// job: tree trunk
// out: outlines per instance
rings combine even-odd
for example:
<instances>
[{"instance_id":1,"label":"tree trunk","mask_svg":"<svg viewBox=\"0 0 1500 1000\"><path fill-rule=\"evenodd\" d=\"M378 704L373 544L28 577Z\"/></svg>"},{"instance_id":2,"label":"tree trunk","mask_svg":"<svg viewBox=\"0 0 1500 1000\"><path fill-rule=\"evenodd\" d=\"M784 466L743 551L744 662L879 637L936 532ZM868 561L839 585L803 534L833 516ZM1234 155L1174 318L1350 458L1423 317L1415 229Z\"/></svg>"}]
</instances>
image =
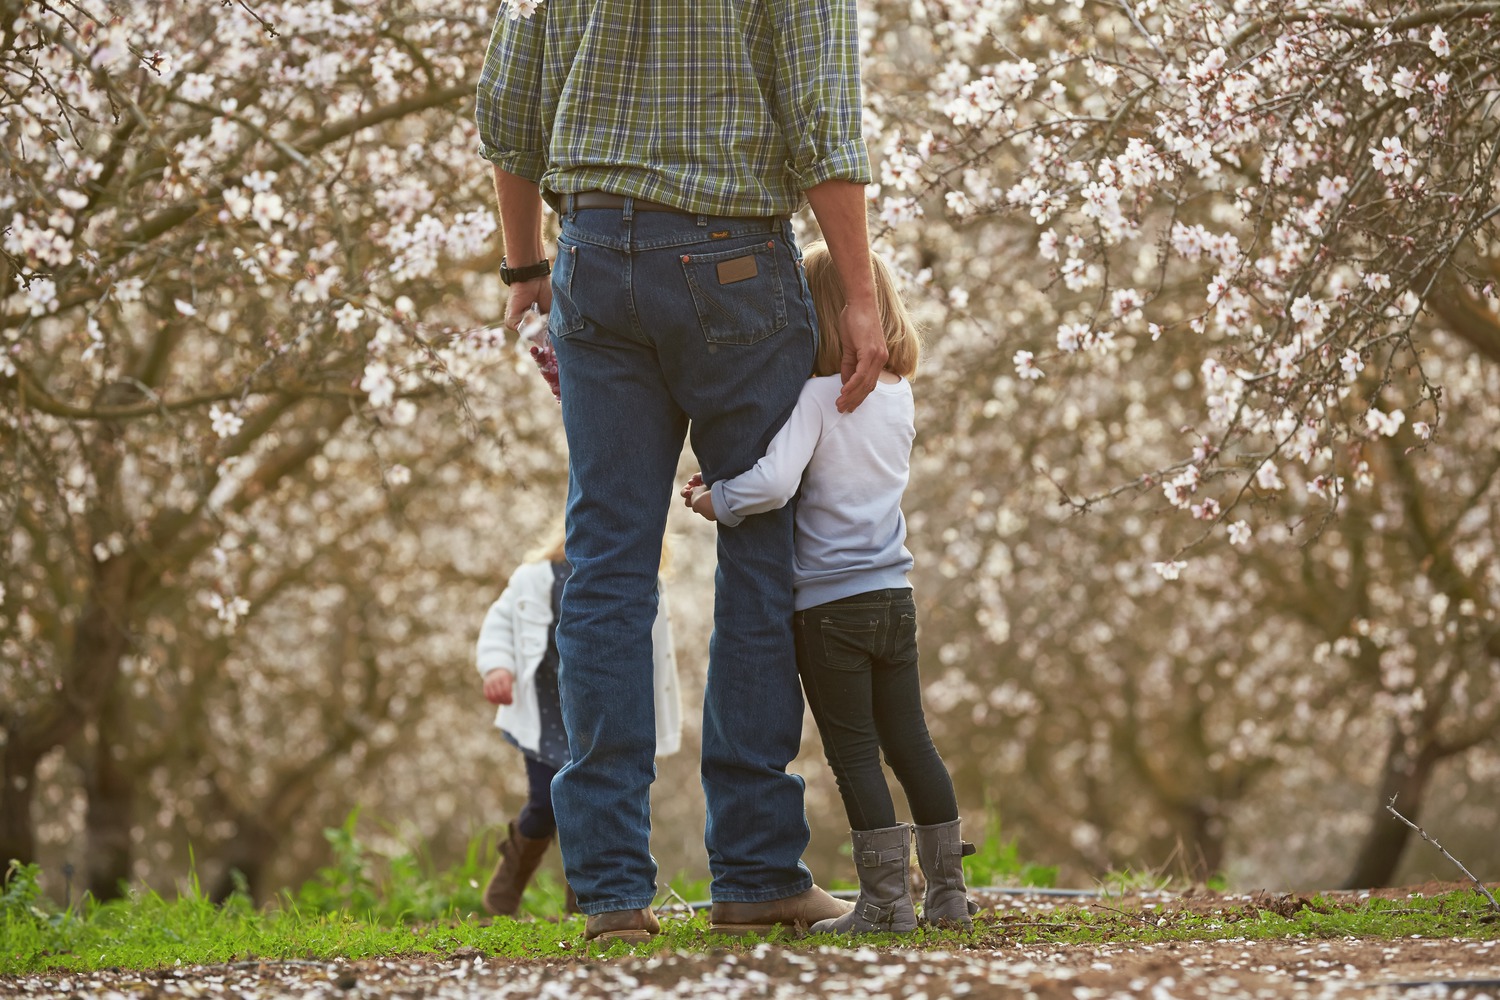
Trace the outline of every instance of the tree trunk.
<instances>
[{"instance_id":1,"label":"tree trunk","mask_svg":"<svg viewBox=\"0 0 1500 1000\"><path fill-rule=\"evenodd\" d=\"M1223 830L1225 824L1219 819L1217 807L1199 800L1188 803L1182 808L1179 827L1185 835L1183 864L1192 880L1197 883L1204 883L1223 870L1225 854Z\"/></svg>"},{"instance_id":2,"label":"tree trunk","mask_svg":"<svg viewBox=\"0 0 1500 1000\"><path fill-rule=\"evenodd\" d=\"M1403 815L1417 823L1433 771L1441 756L1429 744L1422 746L1414 758L1406 752L1406 737L1394 730L1388 748L1379 795L1372 813L1370 825L1351 872L1342 885L1347 889L1387 887L1391 882L1410 834L1410 828L1392 817L1386 808L1393 798Z\"/></svg>"},{"instance_id":3,"label":"tree trunk","mask_svg":"<svg viewBox=\"0 0 1500 1000\"><path fill-rule=\"evenodd\" d=\"M127 736L123 700L117 693L104 701L100 715L97 738L92 748L91 763L85 778L87 853L85 875L88 891L101 901L120 898L131 877L132 859L132 832L135 798L135 775L123 765L117 750L122 750Z\"/></svg>"},{"instance_id":4,"label":"tree trunk","mask_svg":"<svg viewBox=\"0 0 1500 1000\"><path fill-rule=\"evenodd\" d=\"M242 816L238 818L235 836L225 846L222 855L223 870L209 889L209 897L216 903L224 903L236 889L234 872L239 872L251 900L258 905L262 902L266 891L265 882L268 868L275 858L285 826L278 832L259 822Z\"/></svg>"},{"instance_id":5,"label":"tree trunk","mask_svg":"<svg viewBox=\"0 0 1500 1000\"><path fill-rule=\"evenodd\" d=\"M0 770L0 878L13 860L28 864L36 861L36 843L32 806L36 781L36 768L39 756L21 741L20 734L12 730L7 732Z\"/></svg>"}]
</instances>

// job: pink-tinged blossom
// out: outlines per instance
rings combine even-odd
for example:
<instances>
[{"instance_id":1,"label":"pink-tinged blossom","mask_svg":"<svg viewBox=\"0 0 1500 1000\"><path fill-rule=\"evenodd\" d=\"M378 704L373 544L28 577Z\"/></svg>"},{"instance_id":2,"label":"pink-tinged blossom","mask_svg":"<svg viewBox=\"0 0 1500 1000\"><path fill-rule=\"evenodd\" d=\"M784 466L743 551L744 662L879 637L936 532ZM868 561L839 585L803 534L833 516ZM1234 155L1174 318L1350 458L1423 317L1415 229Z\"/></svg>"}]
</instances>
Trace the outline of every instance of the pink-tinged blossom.
<instances>
[{"instance_id":1,"label":"pink-tinged blossom","mask_svg":"<svg viewBox=\"0 0 1500 1000\"><path fill-rule=\"evenodd\" d=\"M1268 459L1257 468L1255 476L1255 483L1258 488L1263 490L1274 491L1285 489L1286 485L1279 474L1277 466Z\"/></svg>"},{"instance_id":2,"label":"pink-tinged blossom","mask_svg":"<svg viewBox=\"0 0 1500 1000\"><path fill-rule=\"evenodd\" d=\"M1381 436L1392 437L1398 432L1405 420L1405 414L1400 410L1395 410L1388 414L1372 407L1366 414L1366 424L1371 431Z\"/></svg>"},{"instance_id":3,"label":"pink-tinged blossom","mask_svg":"<svg viewBox=\"0 0 1500 1000\"><path fill-rule=\"evenodd\" d=\"M1446 34L1441 26L1437 25L1433 29L1429 39L1429 46L1433 53L1441 58L1447 57L1451 50Z\"/></svg>"},{"instance_id":4,"label":"pink-tinged blossom","mask_svg":"<svg viewBox=\"0 0 1500 1000\"><path fill-rule=\"evenodd\" d=\"M1434 99L1434 102L1440 105L1445 101L1449 94L1451 74L1445 71L1434 74L1427 82L1427 86Z\"/></svg>"},{"instance_id":5,"label":"pink-tinged blossom","mask_svg":"<svg viewBox=\"0 0 1500 1000\"><path fill-rule=\"evenodd\" d=\"M511 20L530 19L541 6L541 0L504 0L507 14Z\"/></svg>"},{"instance_id":6,"label":"pink-tinged blossom","mask_svg":"<svg viewBox=\"0 0 1500 1000\"><path fill-rule=\"evenodd\" d=\"M1090 342L1090 327L1085 322L1059 325L1056 336L1056 340L1059 350L1069 353L1079 351L1087 347Z\"/></svg>"},{"instance_id":7,"label":"pink-tinged blossom","mask_svg":"<svg viewBox=\"0 0 1500 1000\"><path fill-rule=\"evenodd\" d=\"M1033 352L1018 349L1013 356L1013 363L1018 377L1024 380L1037 380L1043 377L1043 371L1036 367Z\"/></svg>"},{"instance_id":8,"label":"pink-tinged blossom","mask_svg":"<svg viewBox=\"0 0 1500 1000\"><path fill-rule=\"evenodd\" d=\"M1133 288L1121 288L1114 291L1111 296L1111 312L1117 318L1124 318L1140 309L1144 303L1144 299L1140 292Z\"/></svg>"},{"instance_id":9,"label":"pink-tinged blossom","mask_svg":"<svg viewBox=\"0 0 1500 1000\"><path fill-rule=\"evenodd\" d=\"M1388 88L1386 81L1380 75L1380 70L1373 61L1368 61L1358 66L1356 71L1361 84L1365 90L1377 96L1382 95Z\"/></svg>"},{"instance_id":10,"label":"pink-tinged blossom","mask_svg":"<svg viewBox=\"0 0 1500 1000\"><path fill-rule=\"evenodd\" d=\"M1319 474L1310 481L1307 486L1308 491L1313 495L1332 500L1343 494L1344 490L1344 477Z\"/></svg>"},{"instance_id":11,"label":"pink-tinged blossom","mask_svg":"<svg viewBox=\"0 0 1500 1000\"><path fill-rule=\"evenodd\" d=\"M1178 580L1182 571L1188 564L1184 561L1161 561L1152 563L1152 567L1162 579L1170 581Z\"/></svg>"},{"instance_id":12,"label":"pink-tinged blossom","mask_svg":"<svg viewBox=\"0 0 1500 1000\"><path fill-rule=\"evenodd\" d=\"M1244 520L1239 520L1227 526L1228 537L1231 544L1242 547L1248 544L1252 535L1252 531L1248 523Z\"/></svg>"},{"instance_id":13,"label":"pink-tinged blossom","mask_svg":"<svg viewBox=\"0 0 1500 1000\"><path fill-rule=\"evenodd\" d=\"M391 375L389 366L380 360L374 360L367 363L359 385L360 389L367 393L370 405L378 409L386 407L393 401L396 389L396 385Z\"/></svg>"},{"instance_id":14,"label":"pink-tinged blossom","mask_svg":"<svg viewBox=\"0 0 1500 1000\"><path fill-rule=\"evenodd\" d=\"M1414 433L1423 440L1430 440L1433 433L1433 429L1430 423L1426 421L1418 421L1413 423L1412 428Z\"/></svg>"},{"instance_id":15,"label":"pink-tinged blossom","mask_svg":"<svg viewBox=\"0 0 1500 1000\"><path fill-rule=\"evenodd\" d=\"M350 332L357 329L364 315L364 311L351 303L346 303L335 313L336 329L341 332Z\"/></svg>"},{"instance_id":16,"label":"pink-tinged blossom","mask_svg":"<svg viewBox=\"0 0 1500 1000\"><path fill-rule=\"evenodd\" d=\"M1398 66L1397 70L1392 76L1390 81L1392 89L1396 96L1402 99L1409 99L1416 91L1418 84L1418 78L1416 73L1404 66Z\"/></svg>"},{"instance_id":17,"label":"pink-tinged blossom","mask_svg":"<svg viewBox=\"0 0 1500 1000\"><path fill-rule=\"evenodd\" d=\"M196 316L198 311L192 303L181 299L174 299L174 306L177 312L182 315L187 317Z\"/></svg>"},{"instance_id":18,"label":"pink-tinged blossom","mask_svg":"<svg viewBox=\"0 0 1500 1000\"><path fill-rule=\"evenodd\" d=\"M1055 230L1048 230L1043 232L1038 239L1038 254L1043 259L1053 261L1059 260L1058 235Z\"/></svg>"},{"instance_id":19,"label":"pink-tinged blossom","mask_svg":"<svg viewBox=\"0 0 1500 1000\"><path fill-rule=\"evenodd\" d=\"M1359 353L1352 348L1345 350L1340 359L1340 366L1344 373L1351 379L1364 369L1365 365L1363 360Z\"/></svg>"},{"instance_id":20,"label":"pink-tinged blossom","mask_svg":"<svg viewBox=\"0 0 1500 1000\"><path fill-rule=\"evenodd\" d=\"M1363 275L1362 282L1366 288L1378 292L1389 290L1392 286L1392 282L1388 274L1377 272L1370 272Z\"/></svg>"},{"instance_id":21,"label":"pink-tinged blossom","mask_svg":"<svg viewBox=\"0 0 1500 1000\"><path fill-rule=\"evenodd\" d=\"M886 197L884 201L879 217L885 225L893 227L921 218L924 213L921 207L915 199L910 197Z\"/></svg>"},{"instance_id":22,"label":"pink-tinged blossom","mask_svg":"<svg viewBox=\"0 0 1500 1000\"><path fill-rule=\"evenodd\" d=\"M1210 497L1197 504L1192 505L1190 509L1191 515L1197 520L1214 520L1219 516L1221 509L1218 500Z\"/></svg>"},{"instance_id":23,"label":"pink-tinged blossom","mask_svg":"<svg viewBox=\"0 0 1500 1000\"><path fill-rule=\"evenodd\" d=\"M1319 199L1330 205L1336 205L1341 202L1349 187L1349 180L1343 176L1319 178L1317 189Z\"/></svg>"},{"instance_id":24,"label":"pink-tinged blossom","mask_svg":"<svg viewBox=\"0 0 1500 1000\"><path fill-rule=\"evenodd\" d=\"M212 404L209 414L213 433L220 439L228 438L240 432L243 426L243 419L232 411L223 409L217 404Z\"/></svg>"}]
</instances>

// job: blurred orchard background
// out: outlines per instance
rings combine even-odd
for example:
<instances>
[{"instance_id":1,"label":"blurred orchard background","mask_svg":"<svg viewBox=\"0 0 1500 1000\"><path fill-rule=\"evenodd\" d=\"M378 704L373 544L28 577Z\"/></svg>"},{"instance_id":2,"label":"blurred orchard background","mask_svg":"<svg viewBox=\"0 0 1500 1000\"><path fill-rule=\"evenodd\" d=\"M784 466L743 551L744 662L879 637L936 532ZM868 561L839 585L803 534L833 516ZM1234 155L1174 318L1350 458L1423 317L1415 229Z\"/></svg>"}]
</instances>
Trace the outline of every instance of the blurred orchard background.
<instances>
[{"instance_id":1,"label":"blurred orchard background","mask_svg":"<svg viewBox=\"0 0 1500 1000\"><path fill-rule=\"evenodd\" d=\"M1483 878L1500 879L1500 298L1500 3L1368 0L861 0L872 227L928 333L908 512L929 720L955 778L970 834L995 830L1074 887L1126 869L1252 888L1364 886L1457 874L1383 810L1391 797ZM477 155L471 96L495 6L455 0L0 0L0 452L0 858L41 862L48 887L113 896L123 881L171 890L194 868L208 891L226 893L238 876L260 900L305 880L329 855L324 832L352 814L372 849L451 863L523 801L521 758L493 732L471 656L483 610L559 515L567 464L557 407L516 338L500 329L499 241L488 167ZM669 523L670 597L687 694L686 749L660 763L654 844L664 876L705 877L696 711L708 639L714 529L677 507ZM846 878L845 821L809 719L802 758L817 874Z\"/></svg>"}]
</instances>

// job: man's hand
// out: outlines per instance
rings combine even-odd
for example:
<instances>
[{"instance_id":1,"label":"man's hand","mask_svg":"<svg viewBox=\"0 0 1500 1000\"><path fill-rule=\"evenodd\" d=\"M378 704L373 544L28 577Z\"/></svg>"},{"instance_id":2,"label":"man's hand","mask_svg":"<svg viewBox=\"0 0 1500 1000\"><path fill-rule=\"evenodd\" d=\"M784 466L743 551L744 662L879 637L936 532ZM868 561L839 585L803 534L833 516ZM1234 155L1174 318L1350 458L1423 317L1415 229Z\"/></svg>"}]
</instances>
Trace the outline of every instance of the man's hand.
<instances>
[{"instance_id":1,"label":"man's hand","mask_svg":"<svg viewBox=\"0 0 1500 1000\"><path fill-rule=\"evenodd\" d=\"M509 287L505 326L509 330L520 331L522 322L530 308L535 305L540 313L545 314L549 313L552 305L552 292L550 276L543 276L532 280L514 284Z\"/></svg>"},{"instance_id":2,"label":"man's hand","mask_svg":"<svg viewBox=\"0 0 1500 1000\"><path fill-rule=\"evenodd\" d=\"M842 389L835 406L841 412L853 411L872 391L888 356L876 303L868 237L863 185L830 179L805 191L841 282L847 304L841 317L843 334Z\"/></svg>"},{"instance_id":3,"label":"man's hand","mask_svg":"<svg viewBox=\"0 0 1500 1000\"><path fill-rule=\"evenodd\" d=\"M503 668L497 668L484 675L483 682L484 696L489 703L497 705L510 705L513 701L514 674L510 670Z\"/></svg>"},{"instance_id":4,"label":"man's hand","mask_svg":"<svg viewBox=\"0 0 1500 1000\"><path fill-rule=\"evenodd\" d=\"M869 302L851 302L844 309L841 315L843 357L841 366L842 388L835 407L841 412L851 412L873 391L889 354L877 312Z\"/></svg>"}]
</instances>

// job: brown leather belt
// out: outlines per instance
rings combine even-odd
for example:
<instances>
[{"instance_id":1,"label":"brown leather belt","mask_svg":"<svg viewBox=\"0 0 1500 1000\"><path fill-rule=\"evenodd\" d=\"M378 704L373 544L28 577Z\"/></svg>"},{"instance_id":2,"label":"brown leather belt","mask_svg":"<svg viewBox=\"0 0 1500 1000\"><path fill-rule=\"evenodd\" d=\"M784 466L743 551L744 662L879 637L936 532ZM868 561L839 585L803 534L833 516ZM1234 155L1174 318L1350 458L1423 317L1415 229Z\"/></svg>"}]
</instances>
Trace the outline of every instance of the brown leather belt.
<instances>
[{"instance_id":1,"label":"brown leather belt","mask_svg":"<svg viewBox=\"0 0 1500 1000\"><path fill-rule=\"evenodd\" d=\"M572 205L575 210L593 209L623 209L627 198L624 196L602 191L594 190L559 196L566 207L568 197L573 199ZM719 216L714 213L702 213L640 198L633 198L633 211L654 212L665 212L695 216L700 214L720 218L742 218L738 216ZM743 217L748 222L763 222L771 224L777 224L789 221L787 216L771 216L767 217Z\"/></svg>"},{"instance_id":2,"label":"brown leather belt","mask_svg":"<svg viewBox=\"0 0 1500 1000\"><path fill-rule=\"evenodd\" d=\"M597 190L577 193L573 195L575 209L623 209L627 197ZM635 211L645 211L668 212L693 215L700 214L677 207L640 198L633 198Z\"/></svg>"}]
</instances>

